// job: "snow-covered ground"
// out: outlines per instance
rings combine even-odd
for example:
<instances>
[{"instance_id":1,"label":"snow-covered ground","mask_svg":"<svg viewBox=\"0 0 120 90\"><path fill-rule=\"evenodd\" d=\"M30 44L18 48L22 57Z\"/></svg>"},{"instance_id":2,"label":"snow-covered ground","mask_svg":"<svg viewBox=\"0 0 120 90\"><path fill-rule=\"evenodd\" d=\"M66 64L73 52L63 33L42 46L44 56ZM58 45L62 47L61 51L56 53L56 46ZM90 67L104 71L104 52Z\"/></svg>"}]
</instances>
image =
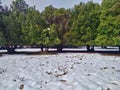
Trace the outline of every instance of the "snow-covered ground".
<instances>
[{"instance_id":1,"label":"snow-covered ground","mask_svg":"<svg viewBox=\"0 0 120 90\"><path fill-rule=\"evenodd\" d=\"M120 90L120 57L118 56L103 56L99 54L95 54L75 53L60 53L62 54L48 55L7 55L7 54L0 57L0 90ZM18 89L22 86L24 86L24 88L22 89Z\"/></svg>"}]
</instances>

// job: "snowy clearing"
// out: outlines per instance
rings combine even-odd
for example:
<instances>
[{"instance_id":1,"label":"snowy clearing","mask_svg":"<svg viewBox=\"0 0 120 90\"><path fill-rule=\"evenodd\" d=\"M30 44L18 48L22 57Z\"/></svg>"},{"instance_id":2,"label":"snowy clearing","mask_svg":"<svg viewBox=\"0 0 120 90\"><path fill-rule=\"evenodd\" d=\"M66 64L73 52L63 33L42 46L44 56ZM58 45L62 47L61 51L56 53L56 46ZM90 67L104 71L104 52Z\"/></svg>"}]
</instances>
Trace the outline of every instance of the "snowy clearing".
<instances>
[{"instance_id":1,"label":"snowy clearing","mask_svg":"<svg viewBox=\"0 0 120 90\"><path fill-rule=\"evenodd\" d=\"M120 57L118 56L103 56L99 54L95 54L75 53L60 53L62 54L48 55L7 55L7 54L0 57L0 90L120 90Z\"/></svg>"}]
</instances>

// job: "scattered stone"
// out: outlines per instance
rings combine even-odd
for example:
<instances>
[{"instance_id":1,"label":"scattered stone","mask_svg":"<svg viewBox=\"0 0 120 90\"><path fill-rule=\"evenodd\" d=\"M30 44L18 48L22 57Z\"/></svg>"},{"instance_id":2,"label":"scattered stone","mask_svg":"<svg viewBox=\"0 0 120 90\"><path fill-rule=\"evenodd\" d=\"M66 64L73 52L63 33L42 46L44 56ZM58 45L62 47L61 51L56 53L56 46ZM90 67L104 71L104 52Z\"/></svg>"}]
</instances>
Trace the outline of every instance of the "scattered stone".
<instances>
[{"instance_id":1,"label":"scattered stone","mask_svg":"<svg viewBox=\"0 0 120 90\"><path fill-rule=\"evenodd\" d=\"M6 70L1 68L0 69L0 74L2 74L6 72Z\"/></svg>"},{"instance_id":2,"label":"scattered stone","mask_svg":"<svg viewBox=\"0 0 120 90\"><path fill-rule=\"evenodd\" d=\"M82 60L82 58L79 59Z\"/></svg>"},{"instance_id":3,"label":"scattered stone","mask_svg":"<svg viewBox=\"0 0 120 90\"><path fill-rule=\"evenodd\" d=\"M80 64L80 62L76 62L73 64Z\"/></svg>"},{"instance_id":4,"label":"scattered stone","mask_svg":"<svg viewBox=\"0 0 120 90\"><path fill-rule=\"evenodd\" d=\"M112 67L112 69L115 69L115 67Z\"/></svg>"},{"instance_id":5,"label":"scattered stone","mask_svg":"<svg viewBox=\"0 0 120 90\"><path fill-rule=\"evenodd\" d=\"M13 81L16 82L15 78Z\"/></svg>"},{"instance_id":6,"label":"scattered stone","mask_svg":"<svg viewBox=\"0 0 120 90\"><path fill-rule=\"evenodd\" d=\"M91 74L88 74L88 76L91 76Z\"/></svg>"},{"instance_id":7,"label":"scattered stone","mask_svg":"<svg viewBox=\"0 0 120 90\"><path fill-rule=\"evenodd\" d=\"M71 65L71 69L73 69L73 65Z\"/></svg>"},{"instance_id":8,"label":"scattered stone","mask_svg":"<svg viewBox=\"0 0 120 90\"><path fill-rule=\"evenodd\" d=\"M110 88L107 88L107 90L110 90Z\"/></svg>"},{"instance_id":9,"label":"scattered stone","mask_svg":"<svg viewBox=\"0 0 120 90\"><path fill-rule=\"evenodd\" d=\"M117 85L118 85L118 84L114 82L111 84Z\"/></svg>"},{"instance_id":10,"label":"scattered stone","mask_svg":"<svg viewBox=\"0 0 120 90\"><path fill-rule=\"evenodd\" d=\"M32 59L34 57L29 57Z\"/></svg>"},{"instance_id":11,"label":"scattered stone","mask_svg":"<svg viewBox=\"0 0 120 90\"><path fill-rule=\"evenodd\" d=\"M42 85L39 87L42 88Z\"/></svg>"},{"instance_id":12,"label":"scattered stone","mask_svg":"<svg viewBox=\"0 0 120 90\"><path fill-rule=\"evenodd\" d=\"M63 75L65 75L69 72L65 69L63 69L63 73L64 71Z\"/></svg>"},{"instance_id":13,"label":"scattered stone","mask_svg":"<svg viewBox=\"0 0 120 90\"><path fill-rule=\"evenodd\" d=\"M20 80L23 81L24 81L24 77Z\"/></svg>"},{"instance_id":14,"label":"scattered stone","mask_svg":"<svg viewBox=\"0 0 120 90\"><path fill-rule=\"evenodd\" d=\"M25 81L24 77L22 77L18 76L18 79L23 82L24 81Z\"/></svg>"},{"instance_id":15,"label":"scattered stone","mask_svg":"<svg viewBox=\"0 0 120 90\"><path fill-rule=\"evenodd\" d=\"M24 88L24 84L21 84L19 88L21 90L25 89Z\"/></svg>"},{"instance_id":16,"label":"scattered stone","mask_svg":"<svg viewBox=\"0 0 120 90\"><path fill-rule=\"evenodd\" d=\"M45 84L47 84L47 81L45 81Z\"/></svg>"},{"instance_id":17,"label":"scattered stone","mask_svg":"<svg viewBox=\"0 0 120 90\"><path fill-rule=\"evenodd\" d=\"M116 70L116 72L120 72L120 70Z\"/></svg>"},{"instance_id":18,"label":"scattered stone","mask_svg":"<svg viewBox=\"0 0 120 90\"><path fill-rule=\"evenodd\" d=\"M107 67L103 67L103 69L109 69Z\"/></svg>"},{"instance_id":19,"label":"scattered stone","mask_svg":"<svg viewBox=\"0 0 120 90\"><path fill-rule=\"evenodd\" d=\"M66 82L66 80L59 80L62 82Z\"/></svg>"},{"instance_id":20,"label":"scattered stone","mask_svg":"<svg viewBox=\"0 0 120 90\"><path fill-rule=\"evenodd\" d=\"M93 64L91 63L90 63L91 65Z\"/></svg>"},{"instance_id":21,"label":"scattered stone","mask_svg":"<svg viewBox=\"0 0 120 90\"><path fill-rule=\"evenodd\" d=\"M47 71L45 72L49 75L53 73L51 71Z\"/></svg>"},{"instance_id":22,"label":"scattered stone","mask_svg":"<svg viewBox=\"0 0 120 90\"><path fill-rule=\"evenodd\" d=\"M54 72L57 73L57 71Z\"/></svg>"},{"instance_id":23,"label":"scattered stone","mask_svg":"<svg viewBox=\"0 0 120 90\"><path fill-rule=\"evenodd\" d=\"M114 72L111 73L114 74Z\"/></svg>"},{"instance_id":24,"label":"scattered stone","mask_svg":"<svg viewBox=\"0 0 120 90\"><path fill-rule=\"evenodd\" d=\"M69 71L63 71L63 73L59 74L54 75L57 77L66 75L68 72Z\"/></svg>"}]
</instances>

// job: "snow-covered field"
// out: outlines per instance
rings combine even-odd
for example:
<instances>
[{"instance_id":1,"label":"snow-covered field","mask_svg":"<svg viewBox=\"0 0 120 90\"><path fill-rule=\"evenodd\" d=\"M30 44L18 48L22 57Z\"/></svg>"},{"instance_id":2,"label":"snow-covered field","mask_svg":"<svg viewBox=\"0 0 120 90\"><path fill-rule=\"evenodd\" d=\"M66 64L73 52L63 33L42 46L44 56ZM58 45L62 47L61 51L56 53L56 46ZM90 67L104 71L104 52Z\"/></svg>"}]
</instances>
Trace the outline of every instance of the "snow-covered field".
<instances>
[{"instance_id":1,"label":"snow-covered field","mask_svg":"<svg viewBox=\"0 0 120 90\"><path fill-rule=\"evenodd\" d=\"M120 90L120 57L118 56L103 56L99 54L94 54L76 53L60 53L62 54L48 55L4 55L0 57L0 90ZM22 86L24 86L24 88L22 89L18 89Z\"/></svg>"}]
</instances>

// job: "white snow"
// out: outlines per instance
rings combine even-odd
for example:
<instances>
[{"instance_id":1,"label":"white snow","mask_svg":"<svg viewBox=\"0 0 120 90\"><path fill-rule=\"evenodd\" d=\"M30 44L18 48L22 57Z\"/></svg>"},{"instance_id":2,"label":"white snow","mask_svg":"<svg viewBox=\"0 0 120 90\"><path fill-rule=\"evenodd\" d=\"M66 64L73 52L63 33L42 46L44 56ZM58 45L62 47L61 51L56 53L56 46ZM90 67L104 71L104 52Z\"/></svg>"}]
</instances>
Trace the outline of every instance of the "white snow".
<instances>
[{"instance_id":1,"label":"white snow","mask_svg":"<svg viewBox=\"0 0 120 90\"><path fill-rule=\"evenodd\" d=\"M37 48L36 49L34 48L22 48L20 49L15 49L15 51L20 52L24 52L22 51L27 52L40 52L42 50Z\"/></svg>"},{"instance_id":2,"label":"white snow","mask_svg":"<svg viewBox=\"0 0 120 90\"><path fill-rule=\"evenodd\" d=\"M97 54L77 53L60 53L62 54L48 55L7 55L7 54L0 57L0 90L19 90L20 85L24 84L24 89L22 90L120 90L120 57L118 56L105 56L95 53Z\"/></svg>"}]
</instances>

